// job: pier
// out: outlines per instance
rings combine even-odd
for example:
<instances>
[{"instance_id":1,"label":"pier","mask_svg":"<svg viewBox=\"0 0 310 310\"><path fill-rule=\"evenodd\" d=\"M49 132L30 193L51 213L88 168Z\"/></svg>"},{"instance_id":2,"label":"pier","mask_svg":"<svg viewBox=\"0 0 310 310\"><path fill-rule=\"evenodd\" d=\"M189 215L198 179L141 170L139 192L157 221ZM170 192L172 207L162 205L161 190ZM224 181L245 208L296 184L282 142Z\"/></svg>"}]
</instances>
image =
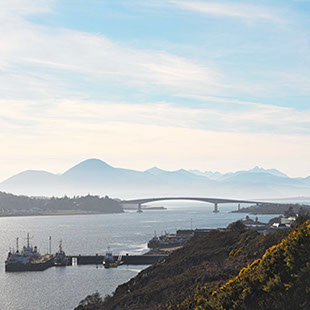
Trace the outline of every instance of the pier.
<instances>
[{"instance_id":1,"label":"pier","mask_svg":"<svg viewBox=\"0 0 310 310\"><path fill-rule=\"evenodd\" d=\"M120 258L124 265L151 265L156 263L167 257L167 255L113 255L114 259L116 260ZM68 263L68 265L74 265L72 264L81 265L99 265L103 263L104 259L104 255L67 255Z\"/></svg>"},{"instance_id":2,"label":"pier","mask_svg":"<svg viewBox=\"0 0 310 310\"><path fill-rule=\"evenodd\" d=\"M102 265L104 260L105 255L67 255L67 265L59 265L55 263L55 255L46 255L49 257L37 263L26 264L22 264L6 265L5 270L7 272L16 272L39 271L43 271L49 268L54 267L60 267L80 265ZM166 258L169 255L129 255L113 255L115 260L120 259L123 265L151 265L156 263Z\"/></svg>"}]
</instances>

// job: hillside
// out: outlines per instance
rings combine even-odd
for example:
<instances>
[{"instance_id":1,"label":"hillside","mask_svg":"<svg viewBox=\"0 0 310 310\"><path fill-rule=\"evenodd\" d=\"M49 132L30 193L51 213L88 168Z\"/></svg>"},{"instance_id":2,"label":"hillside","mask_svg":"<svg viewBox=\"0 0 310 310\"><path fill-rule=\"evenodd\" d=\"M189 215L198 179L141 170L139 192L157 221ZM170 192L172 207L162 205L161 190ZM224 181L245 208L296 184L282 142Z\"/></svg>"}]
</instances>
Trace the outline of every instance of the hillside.
<instances>
[{"instance_id":1,"label":"hillside","mask_svg":"<svg viewBox=\"0 0 310 310\"><path fill-rule=\"evenodd\" d=\"M182 248L174 252L164 261L148 268L140 273L128 282L118 287L112 297L106 298L104 303L95 305L76 308L80 310L93 309L116 310L128 309L132 310L153 309L167 309L168 305L173 304L180 303L194 292L197 286L207 283L215 285L220 281L226 281L239 273L240 269L251 263L256 259L262 257L266 250L271 246L280 242L285 233L279 233L262 236L253 231L235 230L224 231L214 230L206 235L194 237Z\"/></svg>"},{"instance_id":2,"label":"hillside","mask_svg":"<svg viewBox=\"0 0 310 310\"><path fill-rule=\"evenodd\" d=\"M257 309L264 310L275 309L281 310L310 309L310 301L309 297L310 285L310 222L306 222L298 228L291 232L281 243L268 249L261 259L257 259L250 265L240 271L238 275L227 282L219 285L215 288L211 288L207 285L197 288L195 294L181 303L172 307L171 309L241 309Z\"/></svg>"}]
</instances>

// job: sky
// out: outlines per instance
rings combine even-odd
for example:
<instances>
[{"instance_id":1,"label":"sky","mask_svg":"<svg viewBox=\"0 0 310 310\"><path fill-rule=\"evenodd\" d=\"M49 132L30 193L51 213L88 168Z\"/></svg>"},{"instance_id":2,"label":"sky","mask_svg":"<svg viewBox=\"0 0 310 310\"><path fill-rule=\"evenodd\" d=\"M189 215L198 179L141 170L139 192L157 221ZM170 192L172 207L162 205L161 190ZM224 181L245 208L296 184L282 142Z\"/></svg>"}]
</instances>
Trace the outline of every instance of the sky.
<instances>
[{"instance_id":1,"label":"sky","mask_svg":"<svg viewBox=\"0 0 310 310\"><path fill-rule=\"evenodd\" d=\"M257 165L267 168L276 168L291 176L310 176L310 1L304 0L214 1L190 0L0 0L0 181L23 170L32 169L61 173L84 159L99 158L114 166L142 170L155 166L168 170L195 169L225 172L251 168Z\"/></svg>"}]
</instances>

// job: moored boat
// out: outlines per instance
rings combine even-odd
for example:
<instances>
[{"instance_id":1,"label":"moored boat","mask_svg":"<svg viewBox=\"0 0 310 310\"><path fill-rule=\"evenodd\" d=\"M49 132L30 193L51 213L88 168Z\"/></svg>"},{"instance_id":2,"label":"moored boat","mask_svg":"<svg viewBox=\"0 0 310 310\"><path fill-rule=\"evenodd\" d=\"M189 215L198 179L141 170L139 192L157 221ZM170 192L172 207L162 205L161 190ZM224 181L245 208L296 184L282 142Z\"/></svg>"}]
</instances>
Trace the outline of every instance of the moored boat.
<instances>
[{"instance_id":1,"label":"moored boat","mask_svg":"<svg viewBox=\"0 0 310 310\"><path fill-rule=\"evenodd\" d=\"M121 258L123 257L120 255L117 260L112 254L112 253L108 247L108 251L107 251L105 256L104 257L104 261L103 263L105 268L115 268L122 264Z\"/></svg>"},{"instance_id":2,"label":"moored boat","mask_svg":"<svg viewBox=\"0 0 310 310\"><path fill-rule=\"evenodd\" d=\"M10 250L8 254L7 260L5 262L5 271L9 272L20 271L42 271L54 265L54 256L49 254L41 255L38 251L36 246L30 245L30 238L28 233L26 238L27 242L26 247L25 245L21 251L19 251L18 242L19 238L16 239L16 250Z\"/></svg>"},{"instance_id":3,"label":"moored boat","mask_svg":"<svg viewBox=\"0 0 310 310\"><path fill-rule=\"evenodd\" d=\"M55 256L54 262L55 266L67 266L68 264L68 258L66 256L65 252L63 250L62 245L62 241L60 241L59 248L59 249Z\"/></svg>"}]
</instances>

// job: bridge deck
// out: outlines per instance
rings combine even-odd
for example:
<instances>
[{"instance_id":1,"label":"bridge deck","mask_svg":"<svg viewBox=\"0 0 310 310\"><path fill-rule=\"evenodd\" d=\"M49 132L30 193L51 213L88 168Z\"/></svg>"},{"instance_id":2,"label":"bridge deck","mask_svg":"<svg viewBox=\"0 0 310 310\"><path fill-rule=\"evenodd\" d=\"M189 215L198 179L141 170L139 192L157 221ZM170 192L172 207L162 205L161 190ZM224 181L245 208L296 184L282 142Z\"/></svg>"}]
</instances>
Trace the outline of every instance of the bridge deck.
<instances>
[{"instance_id":1,"label":"bridge deck","mask_svg":"<svg viewBox=\"0 0 310 310\"><path fill-rule=\"evenodd\" d=\"M126 204L135 204L141 207L141 205L147 203L160 201L181 200L200 201L214 204L214 211L212 211L216 213L219 212L218 208L218 204L231 203L236 203L257 204L263 204L268 202L255 201L251 200L228 199L220 198L197 197L159 197L157 198L145 198L139 199L125 200L121 201L121 203Z\"/></svg>"},{"instance_id":2,"label":"bridge deck","mask_svg":"<svg viewBox=\"0 0 310 310\"><path fill-rule=\"evenodd\" d=\"M153 198L145 198L139 199L125 200L121 201L122 203L129 204L142 204L146 203L159 201L178 200L185 200L198 201L212 203L218 203L216 204L225 203L267 203L265 202L250 200L229 199L218 198L198 197L161 197L157 198L155 197Z\"/></svg>"}]
</instances>

